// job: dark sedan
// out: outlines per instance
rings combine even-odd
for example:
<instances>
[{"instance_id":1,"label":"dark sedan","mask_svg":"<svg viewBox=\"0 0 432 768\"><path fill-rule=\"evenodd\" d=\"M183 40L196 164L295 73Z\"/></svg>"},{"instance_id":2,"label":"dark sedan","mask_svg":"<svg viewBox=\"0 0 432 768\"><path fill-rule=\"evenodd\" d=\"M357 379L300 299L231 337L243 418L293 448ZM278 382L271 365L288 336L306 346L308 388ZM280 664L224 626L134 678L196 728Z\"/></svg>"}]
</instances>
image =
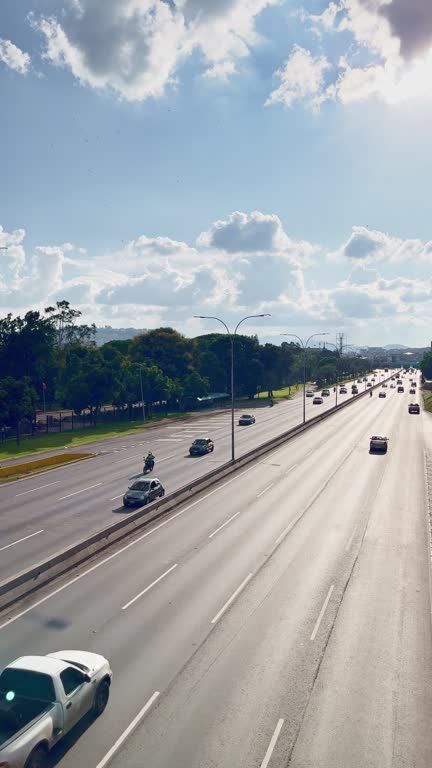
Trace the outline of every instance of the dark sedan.
<instances>
[{"instance_id":1,"label":"dark sedan","mask_svg":"<svg viewBox=\"0 0 432 768\"><path fill-rule=\"evenodd\" d=\"M214 442L209 438L196 438L192 444L189 450L190 456L197 455L204 455L208 453L213 452L214 448Z\"/></svg>"},{"instance_id":2,"label":"dark sedan","mask_svg":"<svg viewBox=\"0 0 432 768\"><path fill-rule=\"evenodd\" d=\"M249 414L244 414L239 418L239 422L238 422L240 426L246 425L250 425L255 423L255 418L253 415Z\"/></svg>"},{"instance_id":3,"label":"dark sedan","mask_svg":"<svg viewBox=\"0 0 432 768\"><path fill-rule=\"evenodd\" d=\"M155 500L156 498L164 496L165 490L160 481L156 478L148 479L140 478L131 485L123 496L123 503L125 507L134 506L142 506Z\"/></svg>"}]
</instances>

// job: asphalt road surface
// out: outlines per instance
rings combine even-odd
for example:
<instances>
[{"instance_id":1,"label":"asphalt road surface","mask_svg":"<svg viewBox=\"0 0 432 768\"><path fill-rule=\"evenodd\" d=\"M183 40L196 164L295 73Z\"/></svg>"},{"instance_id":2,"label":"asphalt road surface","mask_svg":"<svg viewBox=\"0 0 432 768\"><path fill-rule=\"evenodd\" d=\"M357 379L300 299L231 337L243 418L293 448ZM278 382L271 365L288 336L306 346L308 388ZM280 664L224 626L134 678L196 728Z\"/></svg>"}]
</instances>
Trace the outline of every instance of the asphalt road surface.
<instances>
[{"instance_id":1,"label":"asphalt road surface","mask_svg":"<svg viewBox=\"0 0 432 768\"><path fill-rule=\"evenodd\" d=\"M366 398L283 446L148 529L136 539L79 574L0 619L0 667L22 654L77 648L99 652L110 658L114 673L110 702L104 715L95 722L84 722L54 753L54 764L66 768L106 768L274 768L429 768L432 764L432 661L428 510L423 432L431 429L429 415L408 415L409 394L388 390L387 399ZM390 439L387 455L369 455L369 436L386 433Z\"/></svg>"},{"instance_id":2,"label":"asphalt road surface","mask_svg":"<svg viewBox=\"0 0 432 768\"><path fill-rule=\"evenodd\" d=\"M158 426L141 433L94 443L95 450L104 453L92 459L0 487L0 580L19 572L117 520L119 515L128 514L122 504L122 497L129 484L141 474L144 454L151 447L156 456L156 466L153 474L160 479L167 493L171 492L228 461L231 456L231 413L206 414L197 419ZM239 428L237 412L235 429L236 457L302 422L302 395L290 401L284 401L272 407L255 408L256 424ZM198 436L211 436L215 442L215 450L211 455L189 458L188 451L191 442ZM333 391L321 406L313 405L311 398L306 400L306 417L310 418L335 404ZM347 395L339 395L339 400L351 398L350 387Z\"/></svg>"}]
</instances>

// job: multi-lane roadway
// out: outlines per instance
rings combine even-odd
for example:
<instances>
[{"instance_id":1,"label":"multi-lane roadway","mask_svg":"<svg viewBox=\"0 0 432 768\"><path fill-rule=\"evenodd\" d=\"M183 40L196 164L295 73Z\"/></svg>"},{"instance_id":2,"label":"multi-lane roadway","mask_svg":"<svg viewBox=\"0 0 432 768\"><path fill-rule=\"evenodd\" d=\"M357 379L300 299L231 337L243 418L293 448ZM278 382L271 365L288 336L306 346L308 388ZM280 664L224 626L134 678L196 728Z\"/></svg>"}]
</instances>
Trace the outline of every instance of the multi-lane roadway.
<instances>
[{"instance_id":1,"label":"multi-lane roadway","mask_svg":"<svg viewBox=\"0 0 432 768\"><path fill-rule=\"evenodd\" d=\"M122 496L127 487L142 472L143 454L151 447L156 456L155 476L159 478L168 493L182 486L228 461L231 456L231 431L230 412L220 412L216 414L209 413L197 419L183 420L161 426L151 427L142 432L124 437L102 441L85 447L90 451L94 449L98 454L95 458L0 487L0 580L31 566L69 545L110 524L127 512L122 505ZM257 422L249 427L239 427L237 412L235 432L236 455L241 455L302 421L302 397L299 395L291 401L284 401L272 407L253 408ZM211 436L215 442L215 452L207 456L190 458L187 452L193 439L201 436ZM306 400L306 418L313 416L335 405L335 395L332 391L321 406L314 406L311 399ZM339 395L339 402L352 396L349 388L348 395Z\"/></svg>"},{"instance_id":2,"label":"multi-lane roadway","mask_svg":"<svg viewBox=\"0 0 432 768\"><path fill-rule=\"evenodd\" d=\"M183 506L110 555L0 619L0 667L22 654L77 648L99 652L110 658L114 673L110 704L99 721L83 723L54 755L54 764L92 768L233 768L429 768L432 764L432 655L427 484L425 478L428 460L424 439L430 427L428 414L409 415L407 387L404 395L388 389L386 399L364 398ZM369 437L375 433L390 437L387 455L369 455Z\"/></svg>"}]
</instances>

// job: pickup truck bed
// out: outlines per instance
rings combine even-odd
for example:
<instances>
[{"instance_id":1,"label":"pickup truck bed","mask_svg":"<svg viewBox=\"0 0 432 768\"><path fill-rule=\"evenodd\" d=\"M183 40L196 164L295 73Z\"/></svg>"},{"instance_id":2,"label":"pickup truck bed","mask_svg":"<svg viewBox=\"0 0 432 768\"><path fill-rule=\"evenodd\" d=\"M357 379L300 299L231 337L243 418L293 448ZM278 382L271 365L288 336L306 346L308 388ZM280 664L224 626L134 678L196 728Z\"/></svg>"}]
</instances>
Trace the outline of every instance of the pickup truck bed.
<instances>
[{"instance_id":1,"label":"pickup truck bed","mask_svg":"<svg viewBox=\"0 0 432 768\"><path fill-rule=\"evenodd\" d=\"M4 701L0 701L0 750L7 742L16 737L19 732L31 724L51 709L53 705L33 700L20 699L18 696L11 704Z\"/></svg>"}]
</instances>

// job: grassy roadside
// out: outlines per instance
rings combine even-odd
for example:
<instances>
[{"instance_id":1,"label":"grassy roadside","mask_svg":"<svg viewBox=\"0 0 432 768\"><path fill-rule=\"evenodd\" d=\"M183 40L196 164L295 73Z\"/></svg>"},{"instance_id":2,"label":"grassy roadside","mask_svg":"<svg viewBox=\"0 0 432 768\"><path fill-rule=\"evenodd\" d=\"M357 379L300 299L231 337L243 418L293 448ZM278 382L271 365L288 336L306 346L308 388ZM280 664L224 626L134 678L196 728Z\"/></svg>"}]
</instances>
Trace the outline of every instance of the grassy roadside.
<instances>
[{"instance_id":1,"label":"grassy roadside","mask_svg":"<svg viewBox=\"0 0 432 768\"><path fill-rule=\"evenodd\" d=\"M303 384L298 384L288 387L288 386L277 390L273 390L273 399L287 399L291 398L298 392L302 389ZM255 399L258 400L264 400L268 399L267 392L259 392Z\"/></svg>"},{"instance_id":2,"label":"grassy roadside","mask_svg":"<svg viewBox=\"0 0 432 768\"><path fill-rule=\"evenodd\" d=\"M64 448L72 448L92 442L132 434L145 428L142 422L132 422L128 421L115 424L101 424L93 428L82 430L46 434L35 437L22 438L19 447L13 440L0 445L0 460L5 460L17 457L34 455L42 452ZM187 415L189 412L174 413L146 420L146 426L152 426L165 419L172 419Z\"/></svg>"},{"instance_id":3,"label":"grassy roadside","mask_svg":"<svg viewBox=\"0 0 432 768\"><path fill-rule=\"evenodd\" d=\"M426 391L422 393L423 395L424 409L432 413L432 392Z\"/></svg>"}]
</instances>

